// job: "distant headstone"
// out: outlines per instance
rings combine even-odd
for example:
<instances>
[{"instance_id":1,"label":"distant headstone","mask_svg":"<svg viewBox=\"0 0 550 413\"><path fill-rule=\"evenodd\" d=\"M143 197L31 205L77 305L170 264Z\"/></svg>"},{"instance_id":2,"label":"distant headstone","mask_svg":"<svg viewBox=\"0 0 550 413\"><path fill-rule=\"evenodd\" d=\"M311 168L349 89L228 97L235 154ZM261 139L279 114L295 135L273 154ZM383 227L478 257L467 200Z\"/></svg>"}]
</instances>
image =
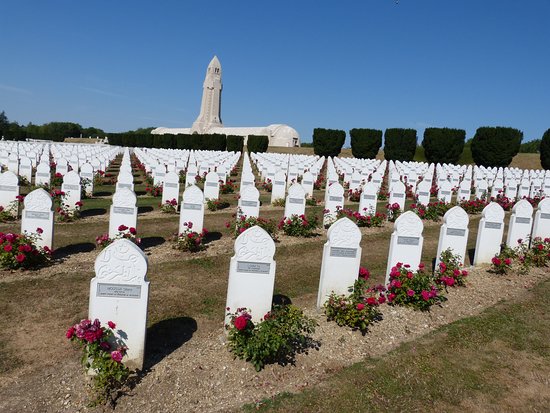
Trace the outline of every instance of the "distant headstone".
<instances>
[{"instance_id":1,"label":"distant headstone","mask_svg":"<svg viewBox=\"0 0 550 413\"><path fill-rule=\"evenodd\" d=\"M389 200L389 204L397 203L400 207L401 211L404 211L406 195L405 186L401 181L395 181L392 186L392 189L390 193Z\"/></svg>"},{"instance_id":2,"label":"distant headstone","mask_svg":"<svg viewBox=\"0 0 550 413\"><path fill-rule=\"evenodd\" d=\"M469 232L468 226L469 220L468 214L459 206L455 206L447 211L443 218L443 224L440 229L440 233L436 258L436 269L440 261L441 253L448 249L452 250L453 254L458 255L462 264L464 264Z\"/></svg>"},{"instance_id":3,"label":"distant headstone","mask_svg":"<svg viewBox=\"0 0 550 413\"><path fill-rule=\"evenodd\" d=\"M273 203L279 199L284 199L286 194L286 174L282 171L277 171L273 179L272 184L271 203Z\"/></svg>"},{"instance_id":4,"label":"distant headstone","mask_svg":"<svg viewBox=\"0 0 550 413\"><path fill-rule=\"evenodd\" d=\"M27 180L27 182L31 183L32 181L32 164L31 159L25 156L24 156L20 158L19 171L19 175Z\"/></svg>"},{"instance_id":5,"label":"distant headstone","mask_svg":"<svg viewBox=\"0 0 550 413\"><path fill-rule=\"evenodd\" d=\"M204 185L204 194L205 202L209 199L219 199L219 185L218 176L216 172L211 171L207 173L206 178Z\"/></svg>"},{"instance_id":6,"label":"distant headstone","mask_svg":"<svg viewBox=\"0 0 550 413\"><path fill-rule=\"evenodd\" d=\"M183 233L186 228L184 223L192 222L192 230L200 233L203 229L204 215L204 195L200 188L193 184L188 186L183 193L181 206L180 209L179 233Z\"/></svg>"},{"instance_id":7,"label":"distant headstone","mask_svg":"<svg viewBox=\"0 0 550 413\"><path fill-rule=\"evenodd\" d=\"M306 194L301 184L297 183L293 183L289 188L288 195L286 199L285 206L284 216L289 218L293 215L297 215L299 216L305 214L305 198Z\"/></svg>"},{"instance_id":8,"label":"distant headstone","mask_svg":"<svg viewBox=\"0 0 550 413\"><path fill-rule=\"evenodd\" d=\"M137 213L138 209L136 205L137 198L134 192L126 188L122 188L115 192L110 210L109 227L109 237L113 238L119 233L118 229L120 225L124 225L129 228L133 227L137 229Z\"/></svg>"},{"instance_id":9,"label":"distant headstone","mask_svg":"<svg viewBox=\"0 0 550 413\"><path fill-rule=\"evenodd\" d=\"M306 193L306 197L310 198L313 196L314 184L314 180L315 182L313 175L310 171L306 171L303 175L301 184L304 189Z\"/></svg>"},{"instance_id":10,"label":"distant headstone","mask_svg":"<svg viewBox=\"0 0 550 413\"><path fill-rule=\"evenodd\" d=\"M76 209L76 203L81 201L81 191L80 176L75 170L68 172L64 175L62 184L61 189L65 194L63 197L63 202L70 211Z\"/></svg>"},{"instance_id":11,"label":"distant headstone","mask_svg":"<svg viewBox=\"0 0 550 413\"><path fill-rule=\"evenodd\" d=\"M123 188L128 189L132 191L134 191L133 175L129 172L125 171L122 171L118 174L116 186L116 191Z\"/></svg>"},{"instance_id":12,"label":"distant headstone","mask_svg":"<svg viewBox=\"0 0 550 413\"><path fill-rule=\"evenodd\" d=\"M344 188L337 181L331 185L327 187L327 193L325 205L325 212L323 221L323 225L327 225L333 222L337 219L337 214L338 210L343 208L344 204Z\"/></svg>"},{"instance_id":13,"label":"distant headstone","mask_svg":"<svg viewBox=\"0 0 550 413\"><path fill-rule=\"evenodd\" d=\"M343 217L332 224L327 233L327 241L324 246L317 303L318 308L322 307L330 294L335 293L339 295L349 295L348 290L358 278L362 250L360 246L361 237L361 233L357 225L347 218Z\"/></svg>"},{"instance_id":14,"label":"distant headstone","mask_svg":"<svg viewBox=\"0 0 550 413\"><path fill-rule=\"evenodd\" d=\"M362 187L362 191L360 199L359 209L358 212L364 216L368 215L372 215L376 214L377 204L378 186L372 182L366 182Z\"/></svg>"},{"instance_id":15,"label":"distant headstone","mask_svg":"<svg viewBox=\"0 0 550 413\"><path fill-rule=\"evenodd\" d=\"M38 188L29 193L24 200L24 207L22 212L21 227L21 232L31 234L39 234L39 238L35 244L41 248L46 246L52 250L53 244L54 222L53 218L52 199L48 192L41 188ZM37 231L38 227L42 230L41 234Z\"/></svg>"},{"instance_id":16,"label":"distant headstone","mask_svg":"<svg viewBox=\"0 0 550 413\"><path fill-rule=\"evenodd\" d=\"M19 180L17 175L13 172L9 170L0 174L0 206L3 207L6 212L10 212L14 217L17 217L18 210L17 201L16 197L19 195L19 188L18 184Z\"/></svg>"},{"instance_id":17,"label":"distant headstone","mask_svg":"<svg viewBox=\"0 0 550 413\"><path fill-rule=\"evenodd\" d=\"M461 201L469 201L471 196L471 182L466 180L465 180L460 183L457 199L458 198L459 203Z\"/></svg>"},{"instance_id":18,"label":"distant headstone","mask_svg":"<svg viewBox=\"0 0 550 413\"><path fill-rule=\"evenodd\" d=\"M514 206L510 218L506 243L507 246L514 248L518 246L518 240L522 240L522 243L528 245L532 230L533 220L533 208L529 201L524 199L517 202Z\"/></svg>"},{"instance_id":19,"label":"distant headstone","mask_svg":"<svg viewBox=\"0 0 550 413\"><path fill-rule=\"evenodd\" d=\"M174 172L168 172L165 176L163 183L163 192L161 201L163 205L166 201L176 200L176 203L179 203L179 175Z\"/></svg>"},{"instance_id":20,"label":"distant headstone","mask_svg":"<svg viewBox=\"0 0 550 413\"><path fill-rule=\"evenodd\" d=\"M445 203L451 203L452 199L452 186L450 182L446 180L443 180L440 185L439 187L438 196L438 200Z\"/></svg>"},{"instance_id":21,"label":"distant headstone","mask_svg":"<svg viewBox=\"0 0 550 413\"><path fill-rule=\"evenodd\" d=\"M504 211L500 205L495 202L491 202L482 210L482 217L479 224L475 250L474 265L486 263L490 263L493 257L500 252L500 248L504 230Z\"/></svg>"},{"instance_id":22,"label":"distant headstone","mask_svg":"<svg viewBox=\"0 0 550 413\"><path fill-rule=\"evenodd\" d=\"M239 212L238 216L255 217L259 216L260 203L259 199L260 195L258 189L252 185L248 185L241 189L240 193L240 197L238 203Z\"/></svg>"},{"instance_id":23,"label":"distant headstone","mask_svg":"<svg viewBox=\"0 0 550 413\"><path fill-rule=\"evenodd\" d=\"M417 186L416 192L417 202L422 205L426 206L430 201L431 187L431 183L425 180L421 181Z\"/></svg>"},{"instance_id":24,"label":"distant headstone","mask_svg":"<svg viewBox=\"0 0 550 413\"><path fill-rule=\"evenodd\" d=\"M146 257L139 247L127 239L121 239L115 241L100 253L95 262L95 276L90 283L89 316L91 320L98 319L104 324L112 320L116 325L114 332L117 337L123 340L128 349L123 361L129 369L143 369L146 333L149 286L147 278L147 271L148 263Z\"/></svg>"},{"instance_id":25,"label":"distant headstone","mask_svg":"<svg viewBox=\"0 0 550 413\"><path fill-rule=\"evenodd\" d=\"M539 237L543 239L550 238L550 198L543 198L539 203L536 211L531 238L533 239Z\"/></svg>"},{"instance_id":26,"label":"distant headstone","mask_svg":"<svg viewBox=\"0 0 550 413\"><path fill-rule=\"evenodd\" d=\"M259 322L271 308L274 287L276 263L273 259L275 251L275 245L273 240L267 232L258 226L254 226L241 233L237 238L234 245L235 255L231 258L227 293L226 308L230 312L234 312L240 308L250 309L253 322ZM226 315L226 324L230 321Z\"/></svg>"},{"instance_id":27,"label":"distant headstone","mask_svg":"<svg viewBox=\"0 0 550 413\"><path fill-rule=\"evenodd\" d=\"M49 187L51 176L50 165L47 163L40 162L37 166L35 177L35 185L37 186L48 185Z\"/></svg>"},{"instance_id":28,"label":"distant headstone","mask_svg":"<svg viewBox=\"0 0 550 413\"><path fill-rule=\"evenodd\" d=\"M385 284L389 284L389 276L391 269L398 263L409 264L413 270L416 270L421 261L423 242L423 223L416 213L408 211L398 217L394 224L394 230L391 236L390 243L387 266Z\"/></svg>"},{"instance_id":29,"label":"distant headstone","mask_svg":"<svg viewBox=\"0 0 550 413\"><path fill-rule=\"evenodd\" d=\"M80 176L85 183L85 192L90 198L93 194L94 186L94 169L90 163L83 163L80 168Z\"/></svg>"}]
</instances>

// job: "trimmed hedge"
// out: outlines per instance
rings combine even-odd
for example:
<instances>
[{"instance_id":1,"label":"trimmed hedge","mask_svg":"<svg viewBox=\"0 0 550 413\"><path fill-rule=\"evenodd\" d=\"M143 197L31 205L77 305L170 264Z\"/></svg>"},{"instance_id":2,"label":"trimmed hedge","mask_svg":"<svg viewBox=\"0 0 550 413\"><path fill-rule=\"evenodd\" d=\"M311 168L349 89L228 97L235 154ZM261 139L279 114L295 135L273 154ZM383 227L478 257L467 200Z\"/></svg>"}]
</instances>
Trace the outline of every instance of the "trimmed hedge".
<instances>
[{"instance_id":1,"label":"trimmed hedge","mask_svg":"<svg viewBox=\"0 0 550 413\"><path fill-rule=\"evenodd\" d=\"M242 152L243 150L244 142L244 138L243 136L233 135L228 135L227 138L227 144L226 151Z\"/></svg>"},{"instance_id":2,"label":"trimmed hedge","mask_svg":"<svg viewBox=\"0 0 550 413\"><path fill-rule=\"evenodd\" d=\"M540 145L540 158L542 166L545 169L550 169L550 129L547 129L543 135Z\"/></svg>"},{"instance_id":3,"label":"trimmed hedge","mask_svg":"<svg viewBox=\"0 0 550 413\"><path fill-rule=\"evenodd\" d=\"M479 127L472 141L471 149L474 162L478 165L488 167L507 167L511 163L513 158L519 151L523 137L523 133L517 129L506 127Z\"/></svg>"},{"instance_id":4,"label":"trimmed hedge","mask_svg":"<svg viewBox=\"0 0 550 413\"><path fill-rule=\"evenodd\" d=\"M457 164L463 151L466 134L465 130L460 129L442 128L425 128L422 144L427 162L432 163L438 163Z\"/></svg>"},{"instance_id":5,"label":"trimmed hedge","mask_svg":"<svg viewBox=\"0 0 550 413\"><path fill-rule=\"evenodd\" d=\"M346 135L345 131L341 130L319 128L315 128L313 132L313 141L314 153L319 156L331 157L335 157L339 155L345 140Z\"/></svg>"},{"instance_id":6,"label":"trimmed hedge","mask_svg":"<svg viewBox=\"0 0 550 413\"><path fill-rule=\"evenodd\" d=\"M411 161L413 160L416 151L417 141L417 131L414 129L391 128L386 130L384 136L384 156L386 160Z\"/></svg>"},{"instance_id":7,"label":"trimmed hedge","mask_svg":"<svg viewBox=\"0 0 550 413\"><path fill-rule=\"evenodd\" d=\"M256 152L256 153L261 152L266 152L269 144L269 140L268 136L260 135L249 135L247 139L247 149L249 153Z\"/></svg>"},{"instance_id":8,"label":"trimmed hedge","mask_svg":"<svg viewBox=\"0 0 550 413\"><path fill-rule=\"evenodd\" d=\"M354 128L349 131L351 139L351 145L352 153L355 158L368 159L375 159L382 144L382 136L383 132L381 130L371 129L364 129Z\"/></svg>"}]
</instances>

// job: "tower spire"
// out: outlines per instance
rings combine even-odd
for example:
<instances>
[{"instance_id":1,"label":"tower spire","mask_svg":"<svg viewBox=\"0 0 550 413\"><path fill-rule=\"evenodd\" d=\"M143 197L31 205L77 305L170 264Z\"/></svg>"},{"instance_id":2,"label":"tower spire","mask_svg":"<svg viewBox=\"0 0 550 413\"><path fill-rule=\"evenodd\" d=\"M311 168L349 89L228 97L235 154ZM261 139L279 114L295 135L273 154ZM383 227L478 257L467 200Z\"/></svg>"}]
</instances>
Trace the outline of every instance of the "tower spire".
<instances>
[{"instance_id":1,"label":"tower spire","mask_svg":"<svg viewBox=\"0 0 550 413\"><path fill-rule=\"evenodd\" d=\"M190 132L205 133L212 127L221 127L223 126L221 118L221 95L222 87L221 76L222 72L220 63L216 55L214 56L208 66L203 86L203 92L200 113L193 125Z\"/></svg>"}]
</instances>

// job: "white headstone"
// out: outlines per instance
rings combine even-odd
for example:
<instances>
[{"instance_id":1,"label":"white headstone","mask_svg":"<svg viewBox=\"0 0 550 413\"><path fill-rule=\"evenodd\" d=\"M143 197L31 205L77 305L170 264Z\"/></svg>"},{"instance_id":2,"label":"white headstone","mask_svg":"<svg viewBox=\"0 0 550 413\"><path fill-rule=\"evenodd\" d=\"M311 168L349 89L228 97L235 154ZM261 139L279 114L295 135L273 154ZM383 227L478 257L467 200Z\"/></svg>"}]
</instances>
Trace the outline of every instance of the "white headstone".
<instances>
[{"instance_id":1,"label":"white headstone","mask_svg":"<svg viewBox=\"0 0 550 413\"><path fill-rule=\"evenodd\" d=\"M305 214L305 198L306 194L302 186L298 183L293 183L290 187L288 191L288 195L286 199L285 206L284 216L289 218L293 215L297 215L299 216Z\"/></svg>"},{"instance_id":2,"label":"white headstone","mask_svg":"<svg viewBox=\"0 0 550 413\"><path fill-rule=\"evenodd\" d=\"M204 196L205 202L209 199L219 199L219 182L217 173L212 171L207 173L206 178L204 185Z\"/></svg>"},{"instance_id":3,"label":"white headstone","mask_svg":"<svg viewBox=\"0 0 550 413\"><path fill-rule=\"evenodd\" d=\"M490 263L493 257L500 252L500 248L504 230L504 211L500 205L495 202L491 202L482 210L482 217L479 224L475 252L474 265L485 263Z\"/></svg>"},{"instance_id":4,"label":"white headstone","mask_svg":"<svg viewBox=\"0 0 550 413\"><path fill-rule=\"evenodd\" d=\"M533 206L526 200L524 199L517 202L514 206L510 218L506 243L507 246L514 248L518 246L518 240L522 239L522 243L528 245L532 230L533 220Z\"/></svg>"},{"instance_id":5,"label":"white headstone","mask_svg":"<svg viewBox=\"0 0 550 413\"><path fill-rule=\"evenodd\" d=\"M458 198L459 203L461 201L469 201L471 196L471 182L466 180L465 180L460 183L457 199Z\"/></svg>"},{"instance_id":6,"label":"white headstone","mask_svg":"<svg viewBox=\"0 0 550 413\"><path fill-rule=\"evenodd\" d=\"M306 197L310 198L313 196L314 184L314 179L313 175L310 171L306 171L303 175L301 184L304 189L306 193Z\"/></svg>"},{"instance_id":7,"label":"white headstone","mask_svg":"<svg viewBox=\"0 0 550 413\"><path fill-rule=\"evenodd\" d=\"M286 177L284 171L276 171L272 184L271 203L274 203L276 200L285 198L286 190Z\"/></svg>"},{"instance_id":8,"label":"white headstone","mask_svg":"<svg viewBox=\"0 0 550 413\"><path fill-rule=\"evenodd\" d=\"M25 156L24 156L20 158L19 171L19 175L23 177L30 183L32 182L32 164L31 159Z\"/></svg>"},{"instance_id":9,"label":"white headstone","mask_svg":"<svg viewBox=\"0 0 550 413\"><path fill-rule=\"evenodd\" d=\"M6 212L10 211L15 218L18 212L17 201L16 197L19 195L18 177L13 171L7 171L0 174L0 206L2 206Z\"/></svg>"},{"instance_id":10,"label":"white headstone","mask_svg":"<svg viewBox=\"0 0 550 413\"><path fill-rule=\"evenodd\" d=\"M80 176L84 181L85 179L85 191L88 197L93 195L94 183L94 169L90 163L85 163L81 165L80 170Z\"/></svg>"},{"instance_id":11,"label":"white headstone","mask_svg":"<svg viewBox=\"0 0 550 413\"><path fill-rule=\"evenodd\" d=\"M132 191L134 191L133 175L130 173L126 171L122 171L118 174L116 186L116 191L123 188L128 189Z\"/></svg>"},{"instance_id":12,"label":"white headstone","mask_svg":"<svg viewBox=\"0 0 550 413\"><path fill-rule=\"evenodd\" d=\"M109 229L109 237L112 238L118 234L118 229L120 225L124 225L129 228L133 227L137 229L137 213L138 209L136 205L137 198L134 192L126 188L120 188L113 196L113 201L110 208Z\"/></svg>"},{"instance_id":13,"label":"white headstone","mask_svg":"<svg viewBox=\"0 0 550 413\"><path fill-rule=\"evenodd\" d=\"M337 217L338 210L343 208L344 204L344 188L337 181L327 188L327 195L325 205L325 212L323 221L323 225L327 225L335 221Z\"/></svg>"},{"instance_id":14,"label":"white headstone","mask_svg":"<svg viewBox=\"0 0 550 413\"><path fill-rule=\"evenodd\" d=\"M430 197L431 183L428 181L424 180L417 185L416 195L418 203L425 206L430 202Z\"/></svg>"},{"instance_id":15,"label":"white headstone","mask_svg":"<svg viewBox=\"0 0 550 413\"><path fill-rule=\"evenodd\" d=\"M231 257L226 305L230 312L234 312L239 308L246 308L250 310L253 322L259 322L271 308L274 287L276 263L273 259L275 251L275 245L273 240L267 232L258 226L253 226L239 235L234 243L235 255ZM226 315L226 324L230 321Z\"/></svg>"},{"instance_id":16,"label":"white headstone","mask_svg":"<svg viewBox=\"0 0 550 413\"><path fill-rule=\"evenodd\" d=\"M203 230L204 214L204 195L200 188L193 184L185 189L182 196L182 201L180 210L179 233L183 233L186 228L184 223L192 222L192 230L199 233Z\"/></svg>"},{"instance_id":17,"label":"white headstone","mask_svg":"<svg viewBox=\"0 0 550 413\"><path fill-rule=\"evenodd\" d=\"M442 181L439 187L438 196L438 200L445 203L451 203L452 199L452 186L450 182L446 180L445 180L443 181Z\"/></svg>"},{"instance_id":18,"label":"white headstone","mask_svg":"<svg viewBox=\"0 0 550 413\"><path fill-rule=\"evenodd\" d=\"M65 204L70 211L76 209L76 203L81 201L81 193L80 176L75 170L68 172L64 175L62 184L61 189L65 194L63 197L63 204Z\"/></svg>"},{"instance_id":19,"label":"white headstone","mask_svg":"<svg viewBox=\"0 0 550 413\"><path fill-rule=\"evenodd\" d=\"M39 227L42 231L39 239L35 244L40 247L47 247L52 249L53 243L54 224L52 206L52 199L48 192L41 188L38 188L27 195L24 200L24 208L22 212L21 229L22 233L36 234Z\"/></svg>"},{"instance_id":20,"label":"white headstone","mask_svg":"<svg viewBox=\"0 0 550 413\"><path fill-rule=\"evenodd\" d=\"M241 189L240 193L240 197L238 203L239 213L237 219L241 216L252 217L258 217L259 215L260 204L259 197L260 195L258 189L254 186L248 185Z\"/></svg>"},{"instance_id":21,"label":"white headstone","mask_svg":"<svg viewBox=\"0 0 550 413\"><path fill-rule=\"evenodd\" d=\"M372 182L367 182L363 185L360 200L359 208L358 212L364 216L369 215L373 215L376 213L377 205L377 200L378 186Z\"/></svg>"},{"instance_id":22,"label":"white headstone","mask_svg":"<svg viewBox=\"0 0 550 413\"><path fill-rule=\"evenodd\" d=\"M385 284L389 284L389 276L391 269L398 263L409 264L412 269L416 269L421 261L423 242L423 224L421 219L412 211L407 211L396 219L394 226L394 230L391 236L390 243L387 266Z\"/></svg>"},{"instance_id":23,"label":"white headstone","mask_svg":"<svg viewBox=\"0 0 550 413\"><path fill-rule=\"evenodd\" d=\"M117 325L114 330L116 337L122 339L128 348L127 353L123 361L126 366L131 369L143 369L146 333L149 286L149 282L146 277L148 264L146 257L139 247L126 239L121 239L115 241L100 253L95 262L95 276L90 283L89 316L91 320L98 319L104 324L111 320Z\"/></svg>"},{"instance_id":24,"label":"white headstone","mask_svg":"<svg viewBox=\"0 0 550 413\"><path fill-rule=\"evenodd\" d=\"M458 255L463 265L465 261L467 244L468 240L469 230L468 228L469 220L468 214L459 206L455 206L447 211L443 218L443 224L440 229L439 241L436 258L436 269L440 261L441 253L450 248L454 255Z\"/></svg>"},{"instance_id":25,"label":"white headstone","mask_svg":"<svg viewBox=\"0 0 550 413\"><path fill-rule=\"evenodd\" d=\"M345 217L338 220L331 226L327 232L327 241L324 246L317 303L319 309L325 302L331 293L349 295L348 290L358 278L362 250L360 246L361 237L361 233L357 225Z\"/></svg>"},{"instance_id":26,"label":"white headstone","mask_svg":"<svg viewBox=\"0 0 550 413\"><path fill-rule=\"evenodd\" d=\"M35 177L35 184L36 186L47 185L49 186L51 177L50 165L48 163L42 162L37 165L37 167Z\"/></svg>"},{"instance_id":27,"label":"white headstone","mask_svg":"<svg viewBox=\"0 0 550 413\"><path fill-rule=\"evenodd\" d=\"M389 200L389 204L394 205L392 204L397 203L400 207L401 211L404 211L406 195L405 186L401 181L395 181L392 186L392 189L390 193Z\"/></svg>"},{"instance_id":28,"label":"white headstone","mask_svg":"<svg viewBox=\"0 0 550 413\"><path fill-rule=\"evenodd\" d=\"M539 203L536 211L535 216L531 238L533 239L539 237L543 239L550 237L550 198L543 198Z\"/></svg>"},{"instance_id":29,"label":"white headstone","mask_svg":"<svg viewBox=\"0 0 550 413\"><path fill-rule=\"evenodd\" d=\"M175 199L177 204L179 200L179 175L174 172L169 172L165 175L163 183L162 204L163 204L167 201L171 201Z\"/></svg>"}]
</instances>

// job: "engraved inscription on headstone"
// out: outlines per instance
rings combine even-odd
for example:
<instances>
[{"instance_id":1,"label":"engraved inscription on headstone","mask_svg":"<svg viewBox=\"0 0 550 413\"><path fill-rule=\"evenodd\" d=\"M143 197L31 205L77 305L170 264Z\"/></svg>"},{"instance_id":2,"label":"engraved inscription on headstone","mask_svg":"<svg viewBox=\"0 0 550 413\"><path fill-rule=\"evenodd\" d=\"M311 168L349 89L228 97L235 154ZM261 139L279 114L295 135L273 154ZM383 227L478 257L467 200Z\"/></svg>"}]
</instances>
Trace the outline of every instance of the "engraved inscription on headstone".
<instances>
[{"instance_id":1,"label":"engraved inscription on headstone","mask_svg":"<svg viewBox=\"0 0 550 413\"><path fill-rule=\"evenodd\" d=\"M531 218L527 217L516 217L515 222L519 224L530 224L531 222Z\"/></svg>"},{"instance_id":2,"label":"engraved inscription on headstone","mask_svg":"<svg viewBox=\"0 0 550 413\"><path fill-rule=\"evenodd\" d=\"M404 198L405 194L401 193L395 193L392 195L396 198Z\"/></svg>"},{"instance_id":3,"label":"engraved inscription on headstone","mask_svg":"<svg viewBox=\"0 0 550 413\"><path fill-rule=\"evenodd\" d=\"M286 183L282 181L275 181L274 184L277 185L286 185Z\"/></svg>"},{"instance_id":4,"label":"engraved inscription on headstone","mask_svg":"<svg viewBox=\"0 0 550 413\"><path fill-rule=\"evenodd\" d=\"M116 213L126 215L130 215L134 214L134 210L133 208L125 207L121 207L113 206L113 212Z\"/></svg>"},{"instance_id":5,"label":"engraved inscription on headstone","mask_svg":"<svg viewBox=\"0 0 550 413\"><path fill-rule=\"evenodd\" d=\"M451 228L447 228L446 235L453 236L465 236L466 229Z\"/></svg>"},{"instance_id":6,"label":"engraved inscription on headstone","mask_svg":"<svg viewBox=\"0 0 550 413\"><path fill-rule=\"evenodd\" d=\"M215 182L206 182L206 186L211 187L217 187L219 184Z\"/></svg>"},{"instance_id":7,"label":"engraved inscription on headstone","mask_svg":"<svg viewBox=\"0 0 550 413\"><path fill-rule=\"evenodd\" d=\"M399 245L410 245L415 246L419 245L419 241L420 241L419 237L418 237L398 236L397 243Z\"/></svg>"},{"instance_id":8,"label":"engraved inscription on headstone","mask_svg":"<svg viewBox=\"0 0 550 413\"><path fill-rule=\"evenodd\" d=\"M314 183L311 181L303 181L302 184L305 185L311 185Z\"/></svg>"},{"instance_id":9,"label":"engraved inscription on headstone","mask_svg":"<svg viewBox=\"0 0 550 413\"><path fill-rule=\"evenodd\" d=\"M297 198L289 198L289 203L296 204L301 204L305 201L304 200Z\"/></svg>"},{"instance_id":10,"label":"engraved inscription on headstone","mask_svg":"<svg viewBox=\"0 0 550 413\"><path fill-rule=\"evenodd\" d=\"M203 205L197 204L187 203L183 203L183 209L190 210L201 210L202 206Z\"/></svg>"},{"instance_id":11,"label":"engraved inscription on headstone","mask_svg":"<svg viewBox=\"0 0 550 413\"><path fill-rule=\"evenodd\" d=\"M550 213L541 213L540 215L540 219L550 219Z\"/></svg>"},{"instance_id":12,"label":"engraved inscription on headstone","mask_svg":"<svg viewBox=\"0 0 550 413\"><path fill-rule=\"evenodd\" d=\"M257 201L242 200L241 203L242 206L249 207L256 207L257 205Z\"/></svg>"},{"instance_id":13,"label":"engraved inscription on headstone","mask_svg":"<svg viewBox=\"0 0 550 413\"><path fill-rule=\"evenodd\" d=\"M70 190L78 190L80 189L79 185L77 185L65 184L64 187L65 189Z\"/></svg>"},{"instance_id":14,"label":"engraved inscription on headstone","mask_svg":"<svg viewBox=\"0 0 550 413\"><path fill-rule=\"evenodd\" d=\"M31 219L49 219L50 214L49 212L31 211L25 211L25 217Z\"/></svg>"},{"instance_id":15,"label":"engraved inscription on headstone","mask_svg":"<svg viewBox=\"0 0 550 413\"><path fill-rule=\"evenodd\" d=\"M331 247L330 250L330 257L334 257L355 258L357 253L357 249L355 248Z\"/></svg>"},{"instance_id":16,"label":"engraved inscription on headstone","mask_svg":"<svg viewBox=\"0 0 550 413\"><path fill-rule=\"evenodd\" d=\"M106 283L98 283L96 297L105 297L128 298L134 298L138 299L141 298L141 285L114 284Z\"/></svg>"},{"instance_id":17,"label":"engraved inscription on headstone","mask_svg":"<svg viewBox=\"0 0 550 413\"><path fill-rule=\"evenodd\" d=\"M0 185L0 191L14 191L17 189L15 188L17 187L13 186Z\"/></svg>"},{"instance_id":18,"label":"engraved inscription on headstone","mask_svg":"<svg viewBox=\"0 0 550 413\"><path fill-rule=\"evenodd\" d=\"M365 194L364 196L363 194L363 198L367 200L375 200L376 198L376 196L374 195L369 195Z\"/></svg>"},{"instance_id":19,"label":"engraved inscription on headstone","mask_svg":"<svg viewBox=\"0 0 550 413\"><path fill-rule=\"evenodd\" d=\"M340 197L330 196L329 199L331 201L338 202L342 202L342 197Z\"/></svg>"},{"instance_id":20,"label":"engraved inscription on headstone","mask_svg":"<svg viewBox=\"0 0 550 413\"><path fill-rule=\"evenodd\" d=\"M428 192L419 192L419 196L428 196L431 194Z\"/></svg>"},{"instance_id":21,"label":"engraved inscription on headstone","mask_svg":"<svg viewBox=\"0 0 550 413\"><path fill-rule=\"evenodd\" d=\"M501 229L502 223L492 222L485 222L485 228L490 229Z\"/></svg>"},{"instance_id":22,"label":"engraved inscription on headstone","mask_svg":"<svg viewBox=\"0 0 550 413\"><path fill-rule=\"evenodd\" d=\"M165 182L164 185L167 188L177 188L178 184L176 183L169 183Z\"/></svg>"},{"instance_id":23,"label":"engraved inscription on headstone","mask_svg":"<svg viewBox=\"0 0 550 413\"><path fill-rule=\"evenodd\" d=\"M241 261L237 261L237 272L246 273L250 273L269 274L270 270L270 263L252 262Z\"/></svg>"}]
</instances>

